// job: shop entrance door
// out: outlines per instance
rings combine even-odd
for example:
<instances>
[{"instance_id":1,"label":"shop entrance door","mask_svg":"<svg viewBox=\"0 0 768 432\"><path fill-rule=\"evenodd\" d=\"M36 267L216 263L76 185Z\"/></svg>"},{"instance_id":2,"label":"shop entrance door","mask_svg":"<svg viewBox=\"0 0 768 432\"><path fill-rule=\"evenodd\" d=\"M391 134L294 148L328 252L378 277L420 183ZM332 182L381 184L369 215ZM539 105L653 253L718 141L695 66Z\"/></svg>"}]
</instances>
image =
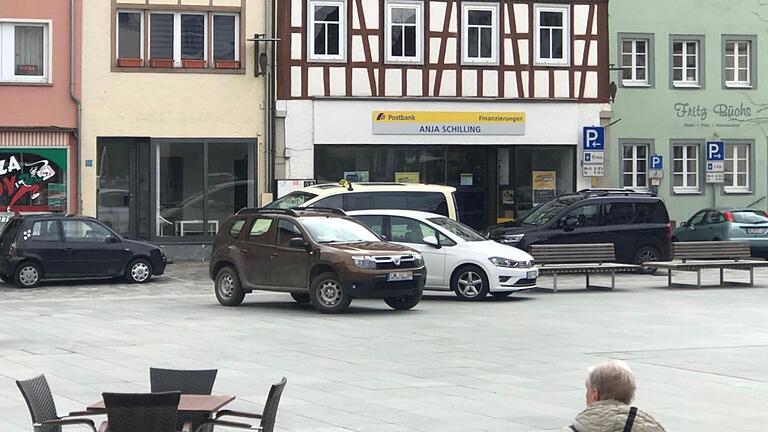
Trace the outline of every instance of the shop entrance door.
<instances>
[{"instance_id":1,"label":"shop entrance door","mask_svg":"<svg viewBox=\"0 0 768 432\"><path fill-rule=\"evenodd\" d=\"M150 166L150 144L148 138L98 138L97 143L97 171L98 175L97 208L97 218L125 237L137 239L148 240L150 225L149 221L150 189L149 176Z\"/></svg>"},{"instance_id":2,"label":"shop entrance door","mask_svg":"<svg viewBox=\"0 0 768 432\"><path fill-rule=\"evenodd\" d=\"M487 214L488 198L489 149L479 146L466 146L464 147L452 147L448 149L447 166L447 184L456 188L456 197L459 213L459 218L462 223L479 230L485 229L488 225Z\"/></svg>"}]
</instances>

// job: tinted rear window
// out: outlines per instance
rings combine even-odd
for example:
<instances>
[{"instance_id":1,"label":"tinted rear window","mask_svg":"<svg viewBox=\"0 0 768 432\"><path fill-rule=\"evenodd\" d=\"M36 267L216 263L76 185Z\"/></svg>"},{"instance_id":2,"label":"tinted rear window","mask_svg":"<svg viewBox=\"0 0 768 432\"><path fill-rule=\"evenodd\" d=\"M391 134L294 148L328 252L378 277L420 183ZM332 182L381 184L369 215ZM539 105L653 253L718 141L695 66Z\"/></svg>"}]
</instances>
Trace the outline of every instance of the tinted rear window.
<instances>
[{"instance_id":1,"label":"tinted rear window","mask_svg":"<svg viewBox=\"0 0 768 432\"><path fill-rule=\"evenodd\" d=\"M428 212L448 216L448 205L446 200L444 194L437 192L358 192L343 195L343 209L348 211L359 210L376 210L383 209L414 210Z\"/></svg>"},{"instance_id":2,"label":"tinted rear window","mask_svg":"<svg viewBox=\"0 0 768 432\"><path fill-rule=\"evenodd\" d=\"M635 223L654 223L665 224L669 223L669 217L665 206L662 201L657 201L653 202L639 202L635 203Z\"/></svg>"},{"instance_id":3,"label":"tinted rear window","mask_svg":"<svg viewBox=\"0 0 768 432\"><path fill-rule=\"evenodd\" d=\"M5 226L3 229L2 234L0 234L0 249L4 250L4 251L8 249L15 239L19 229L22 223L22 219L11 219Z\"/></svg>"}]
</instances>

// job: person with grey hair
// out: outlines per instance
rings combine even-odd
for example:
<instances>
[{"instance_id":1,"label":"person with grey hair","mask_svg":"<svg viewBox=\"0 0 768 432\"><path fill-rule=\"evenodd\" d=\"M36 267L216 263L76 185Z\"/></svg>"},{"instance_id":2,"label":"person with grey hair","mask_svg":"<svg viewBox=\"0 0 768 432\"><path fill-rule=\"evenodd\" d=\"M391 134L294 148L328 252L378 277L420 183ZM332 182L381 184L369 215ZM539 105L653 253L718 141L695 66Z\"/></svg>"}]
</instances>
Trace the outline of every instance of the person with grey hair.
<instances>
[{"instance_id":1,"label":"person with grey hair","mask_svg":"<svg viewBox=\"0 0 768 432\"><path fill-rule=\"evenodd\" d=\"M630 405L634 399L636 387L634 374L624 361L613 360L602 363L590 368L586 382L586 400L587 408L578 415L571 426L565 428L562 432L665 432L664 428L650 415Z\"/></svg>"}]
</instances>

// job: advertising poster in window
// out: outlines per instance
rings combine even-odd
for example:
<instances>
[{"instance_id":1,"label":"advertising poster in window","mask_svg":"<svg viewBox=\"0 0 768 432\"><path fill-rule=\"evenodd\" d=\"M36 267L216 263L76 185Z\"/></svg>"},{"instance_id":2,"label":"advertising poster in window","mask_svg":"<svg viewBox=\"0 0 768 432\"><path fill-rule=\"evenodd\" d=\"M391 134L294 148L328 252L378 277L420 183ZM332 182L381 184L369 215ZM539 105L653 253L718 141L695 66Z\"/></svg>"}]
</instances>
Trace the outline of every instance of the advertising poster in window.
<instances>
[{"instance_id":1,"label":"advertising poster in window","mask_svg":"<svg viewBox=\"0 0 768 432\"><path fill-rule=\"evenodd\" d=\"M12 212L66 212L67 198L66 172L67 168L67 149L31 148L9 148L0 150L0 210Z\"/></svg>"},{"instance_id":2,"label":"advertising poster in window","mask_svg":"<svg viewBox=\"0 0 768 432\"><path fill-rule=\"evenodd\" d=\"M420 172L395 172L395 183L419 183L420 176Z\"/></svg>"},{"instance_id":3,"label":"advertising poster in window","mask_svg":"<svg viewBox=\"0 0 768 432\"><path fill-rule=\"evenodd\" d=\"M369 171L345 171L344 174L345 179L351 182L369 182Z\"/></svg>"},{"instance_id":4,"label":"advertising poster in window","mask_svg":"<svg viewBox=\"0 0 768 432\"><path fill-rule=\"evenodd\" d=\"M548 201L556 197L556 171L533 171L532 177L533 191L533 205L534 207L540 204Z\"/></svg>"}]
</instances>

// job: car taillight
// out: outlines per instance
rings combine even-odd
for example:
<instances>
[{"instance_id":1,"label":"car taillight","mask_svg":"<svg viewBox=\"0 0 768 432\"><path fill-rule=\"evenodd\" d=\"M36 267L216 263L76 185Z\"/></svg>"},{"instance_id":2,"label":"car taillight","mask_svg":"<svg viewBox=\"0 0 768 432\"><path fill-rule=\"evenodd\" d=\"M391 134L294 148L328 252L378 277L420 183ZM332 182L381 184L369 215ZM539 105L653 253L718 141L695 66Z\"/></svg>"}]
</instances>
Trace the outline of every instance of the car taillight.
<instances>
[{"instance_id":1,"label":"car taillight","mask_svg":"<svg viewBox=\"0 0 768 432\"><path fill-rule=\"evenodd\" d=\"M733 215L730 211L727 211L723 213L723 215L726 221L731 222L735 221L734 220Z\"/></svg>"},{"instance_id":2,"label":"car taillight","mask_svg":"<svg viewBox=\"0 0 768 432\"><path fill-rule=\"evenodd\" d=\"M671 222L668 222L666 226L666 231L668 238L670 238L671 240L672 234L672 226Z\"/></svg>"}]
</instances>

